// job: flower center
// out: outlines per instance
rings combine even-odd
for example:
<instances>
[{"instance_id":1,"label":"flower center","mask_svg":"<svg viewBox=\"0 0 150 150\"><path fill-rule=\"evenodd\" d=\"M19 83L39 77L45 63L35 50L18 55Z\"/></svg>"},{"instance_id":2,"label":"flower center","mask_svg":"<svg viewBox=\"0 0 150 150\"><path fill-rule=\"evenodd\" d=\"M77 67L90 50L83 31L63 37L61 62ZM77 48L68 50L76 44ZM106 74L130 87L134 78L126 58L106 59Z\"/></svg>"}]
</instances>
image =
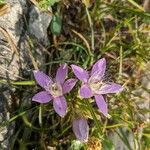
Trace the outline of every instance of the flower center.
<instances>
[{"instance_id":1,"label":"flower center","mask_svg":"<svg viewBox=\"0 0 150 150\"><path fill-rule=\"evenodd\" d=\"M92 79L90 80L89 80L88 84L90 88L92 91L92 92L97 93L97 92L100 88L102 85L103 84L101 80L96 79Z\"/></svg>"},{"instance_id":2,"label":"flower center","mask_svg":"<svg viewBox=\"0 0 150 150\"><path fill-rule=\"evenodd\" d=\"M58 83L54 83L50 85L49 89L52 96L57 97L62 95L63 93L62 92L62 88L60 84Z\"/></svg>"}]
</instances>

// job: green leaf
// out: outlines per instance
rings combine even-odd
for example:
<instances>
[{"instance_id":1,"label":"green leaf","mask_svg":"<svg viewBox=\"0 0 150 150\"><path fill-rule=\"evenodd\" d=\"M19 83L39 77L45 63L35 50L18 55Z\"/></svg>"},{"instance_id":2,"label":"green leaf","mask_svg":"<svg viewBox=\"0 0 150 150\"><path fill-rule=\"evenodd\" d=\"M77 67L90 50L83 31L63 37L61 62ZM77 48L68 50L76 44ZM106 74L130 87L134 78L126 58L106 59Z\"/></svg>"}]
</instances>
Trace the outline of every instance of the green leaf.
<instances>
[{"instance_id":1,"label":"green leaf","mask_svg":"<svg viewBox=\"0 0 150 150\"><path fill-rule=\"evenodd\" d=\"M54 5L56 3L60 1L61 0L43 0L39 2L39 7L41 8L48 9L48 7L50 7Z\"/></svg>"},{"instance_id":2,"label":"green leaf","mask_svg":"<svg viewBox=\"0 0 150 150\"><path fill-rule=\"evenodd\" d=\"M79 150L83 149L83 143L77 140L73 140L71 143L71 145L69 149L70 150Z\"/></svg>"},{"instance_id":3,"label":"green leaf","mask_svg":"<svg viewBox=\"0 0 150 150\"><path fill-rule=\"evenodd\" d=\"M0 5L5 3L5 0L0 0Z\"/></svg>"},{"instance_id":4,"label":"green leaf","mask_svg":"<svg viewBox=\"0 0 150 150\"><path fill-rule=\"evenodd\" d=\"M32 81L21 81L11 82L11 84L16 85L35 85L35 81L31 80Z\"/></svg>"},{"instance_id":5,"label":"green leaf","mask_svg":"<svg viewBox=\"0 0 150 150\"><path fill-rule=\"evenodd\" d=\"M20 86L24 85L22 86L29 85L35 85L36 84L34 80L30 80L28 81L11 81L9 82L13 85ZM0 83L3 84L8 84L7 80L0 80Z\"/></svg>"},{"instance_id":6,"label":"green leaf","mask_svg":"<svg viewBox=\"0 0 150 150\"><path fill-rule=\"evenodd\" d=\"M112 141L107 138L104 138L104 140L102 144L103 144L103 149L106 150L115 150L114 143L113 145Z\"/></svg>"},{"instance_id":7,"label":"green leaf","mask_svg":"<svg viewBox=\"0 0 150 150\"><path fill-rule=\"evenodd\" d=\"M56 15L57 16L53 16L50 26L51 31L53 35L58 35L56 36L60 35L61 32L62 22L60 17Z\"/></svg>"},{"instance_id":8,"label":"green leaf","mask_svg":"<svg viewBox=\"0 0 150 150\"><path fill-rule=\"evenodd\" d=\"M135 1L131 0L126 0L129 2L134 6L143 11L144 11L144 8L137 4Z\"/></svg>"}]
</instances>

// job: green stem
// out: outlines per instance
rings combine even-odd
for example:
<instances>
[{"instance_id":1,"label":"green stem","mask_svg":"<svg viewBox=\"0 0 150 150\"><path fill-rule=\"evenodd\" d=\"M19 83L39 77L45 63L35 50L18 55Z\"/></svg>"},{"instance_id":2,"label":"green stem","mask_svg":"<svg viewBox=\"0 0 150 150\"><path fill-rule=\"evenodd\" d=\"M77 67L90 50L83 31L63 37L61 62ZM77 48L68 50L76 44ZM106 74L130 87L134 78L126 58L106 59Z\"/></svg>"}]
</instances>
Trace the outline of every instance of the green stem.
<instances>
[{"instance_id":1,"label":"green stem","mask_svg":"<svg viewBox=\"0 0 150 150\"><path fill-rule=\"evenodd\" d=\"M41 127L42 125L42 106L44 105L40 104L39 111L39 123Z\"/></svg>"},{"instance_id":2,"label":"green stem","mask_svg":"<svg viewBox=\"0 0 150 150\"><path fill-rule=\"evenodd\" d=\"M99 122L92 107L91 106L90 102L88 101L90 100L85 100L86 106L87 104L88 109L90 112L93 118L98 131L99 131L98 134L99 138L102 139L103 139L103 135L102 130L100 124L100 120Z\"/></svg>"},{"instance_id":3,"label":"green stem","mask_svg":"<svg viewBox=\"0 0 150 150\"><path fill-rule=\"evenodd\" d=\"M123 60L123 49L121 45L120 50L120 60L119 73L119 79L123 78L122 77L122 72L123 68L122 70Z\"/></svg>"},{"instance_id":4,"label":"green stem","mask_svg":"<svg viewBox=\"0 0 150 150\"><path fill-rule=\"evenodd\" d=\"M39 106L36 106L32 108L24 111L22 112L21 112L15 116L14 116L7 121L3 122L5 123L0 124L0 129L8 125L12 122L14 121L28 112L37 108L39 108Z\"/></svg>"},{"instance_id":5,"label":"green stem","mask_svg":"<svg viewBox=\"0 0 150 150\"><path fill-rule=\"evenodd\" d=\"M86 6L86 12L88 19L89 24L91 29L91 47L92 51L89 52L89 53L91 57L91 65L93 62L93 52L95 48L94 44L95 46L94 37L94 32L92 20L88 9Z\"/></svg>"},{"instance_id":6,"label":"green stem","mask_svg":"<svg viewBox=\"0 0 150 150\"><path fill-rule=\"evenodd\" d=\"M86 6L86 11L88 19L89 24L91 29L91 49L94 50L94 32L92 20L89 12L87 7Z\"/></svg>"}]
</instances>

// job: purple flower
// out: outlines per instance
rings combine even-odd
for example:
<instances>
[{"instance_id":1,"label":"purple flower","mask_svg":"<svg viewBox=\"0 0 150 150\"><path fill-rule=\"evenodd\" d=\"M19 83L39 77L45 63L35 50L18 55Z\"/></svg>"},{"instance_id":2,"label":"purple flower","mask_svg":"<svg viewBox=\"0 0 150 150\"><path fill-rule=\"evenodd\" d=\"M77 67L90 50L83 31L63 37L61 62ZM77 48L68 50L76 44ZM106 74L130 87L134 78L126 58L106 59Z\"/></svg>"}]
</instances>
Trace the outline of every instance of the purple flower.
<instances>
[{"instance_id":1,"label":"purple flower","mask_svg":"<svg viewBox=\"0 0 150 150\"><path fill-rule=\"evenodd\" d=\"M58 115L59 114L62 117L64 117L66 113L67 107L66 98L65 100L64 94L69 93L75 85L77 81L77 80L72 78L65 81L66 78L68 73L68 68L66 64L64 65L62 65L58 68L55 79L53 79L42 72L40 71L34 71L34 76L37 82L40 86L44 88L44 91L42 91L36 94L32 99L32 101L35 101L41 103L47 103L52 100L53 100L53 105L54 109Z\"/></svg>"},{"instance_id":2,"label":"purple flower","mask_svg":"<svg viewBox=\"0 0 150 150\"><path fill-rule=\"evenodd\" d=\"M84 98L90 98L94 96L96 101L96 103L100 111L106 116L108 115L108 111L107 104L104 99L102 95L105 94L111 93L115 93L119 92L123 90L122 86L118 84L110 82L107 83L103 82L103 78L105 73L106 67L106 61L103 57L102 59L98 60L93 66L91 71L89 72L88 72L80 67L75 65L71 65L73 71L75 75L78 79L82 81L82 85L80 89L80 96L82 96Z\"/></svg>"},{"instance_id":3,"label":"purple flower","mask_svg":"<svg viewBox=\"0 0 150 150\"><path fill-rule=\"evenodd\" d=\"M78 119L74 119L73 122L73 131L77 139L83 142L87 142L89 133L89 127L86 119L84 118L76 118Z\"/></svg>"}]
</instances>

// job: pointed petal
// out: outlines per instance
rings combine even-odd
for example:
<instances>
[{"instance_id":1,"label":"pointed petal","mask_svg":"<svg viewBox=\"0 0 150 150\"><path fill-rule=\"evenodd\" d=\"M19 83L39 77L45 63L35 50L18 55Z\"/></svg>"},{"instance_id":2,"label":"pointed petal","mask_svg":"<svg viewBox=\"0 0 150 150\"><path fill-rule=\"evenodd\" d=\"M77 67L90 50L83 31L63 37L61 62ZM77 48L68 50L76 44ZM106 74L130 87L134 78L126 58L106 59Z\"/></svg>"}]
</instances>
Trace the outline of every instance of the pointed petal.
<instances>
[{"instance_id":1,"label":"pointed petal","mask_svg":"<svg viewBox=\"0 0 150 150\"><path fill-rule=\"evenodd\" d=\"M91 76L98 76L96 77L100 79L99 80L104 76L106 68L106 62L105 58L103 58L99 60L93 65L91 73Z\"/></svg>"},{"instance_id":2,"label":"pointed petal","mask_svg":"<svg viewBox=\"0 0 150 150\"><path fill-rule=\"evenodd\" d=\"M106 116L108 115L108 109L107 104L104 99L102 95L95 95L95 97L96 103L100 111Z\"/></svg>"},{"instance_id":3,"label":"pointed petal","mask_svg":"<svg viewBox=\"0 0 150 150\"><path fill-rule=\"evenodd\" d=\"M40 103L48 103L52 98L52 97L49 93L45 91L42 91L33 96L32 101L34 101Z\"/></svg>"},{"instance_id":4,"label":"pointed petal","mask_svg":"<svg viewBox=\"0 0 150 150\"><path fill-rule=\"evenodd\" d=\"M115 83L110 82L110 83L103 85L98 92L98 94L102 94L113 93L121 92L123 89L124 88L120 85Z\"/></svg>"},{"instance_id":5,"label":"pointed petal","mask_svg":"<svg viewBox=\"0 0 150 150\"><path fill-rule=\"evenodd\" d=\"M35 78L37 82L41 87L46 88L46 86L52 83L53 82L51 78L44 73L40 71L33 71L34 75Z\"/></svg>"},{"instance_id":6,"label":"pointed petal","mask_svg":"<svg viewBox=\"0 0 150 150\"><path fill-rule=\"evenodd\" d=\"M87 142L88 140L89 131L89 127L86 119L82 118L76 118L78 119L74 119L73 122L73 131L77 139L81 141L82 142Z\"/></svg>"},{"instance_id":7,"label":"pointed petal","mask_svg":"<svg viewBox=\"0 0 150 150\"><path fill-rule=\"evenodd\" d=\"M81 86L80 91L80 96L82 96L84 98L89 98L93 96L93 94L91 90L87 84L85 84Z\"/></svg>"},{"instance_id":8,"label":"pointed petal","mask_svg":"<svg viewBox=\"0 0 150 150\"><path fill-rule=\"evenodd\" d=\"M71 65L71 67L76 77L80 80L84 82L88 82L87 81L89 77L89 76L88 72L80 67L75 65Z\"/></svg>"},{"instance_id":9,"label":"pointed petal","mask_svg":"<svg viewBox=\"0 0 150 150\"><path fill-rule=\"evenodd\" d=\"M71 78L73 79L68 79L68 80L64 82L63 87L63 94L68 93L70 92L75 85L77 81L77 79L75 79Z\"/></svg>"},{"instance_id":10,"label":"pointed petal","mask_svg":"<svg viewBox=\"0 0 150 150\"><path fill-rule=\"evenodd\" d=\"M61 115L59 116L64 117L66 113L67 109L67 103L65 97L61 96L62 97L56 97L53 101L53 105L54 109L58 115Z\"/></svg>"},{"instance_id":11,"label":"pointed petal","mask_svg":"<svg viewBox=\"0 0 150 150\"><path fill-rule=\"evenodd\" d=\"M62 65L58 68L56 75L56 81L62 84L63 84L67 76L68 72L68 68L66 64Z\"/></svg>"}]
</instances>

